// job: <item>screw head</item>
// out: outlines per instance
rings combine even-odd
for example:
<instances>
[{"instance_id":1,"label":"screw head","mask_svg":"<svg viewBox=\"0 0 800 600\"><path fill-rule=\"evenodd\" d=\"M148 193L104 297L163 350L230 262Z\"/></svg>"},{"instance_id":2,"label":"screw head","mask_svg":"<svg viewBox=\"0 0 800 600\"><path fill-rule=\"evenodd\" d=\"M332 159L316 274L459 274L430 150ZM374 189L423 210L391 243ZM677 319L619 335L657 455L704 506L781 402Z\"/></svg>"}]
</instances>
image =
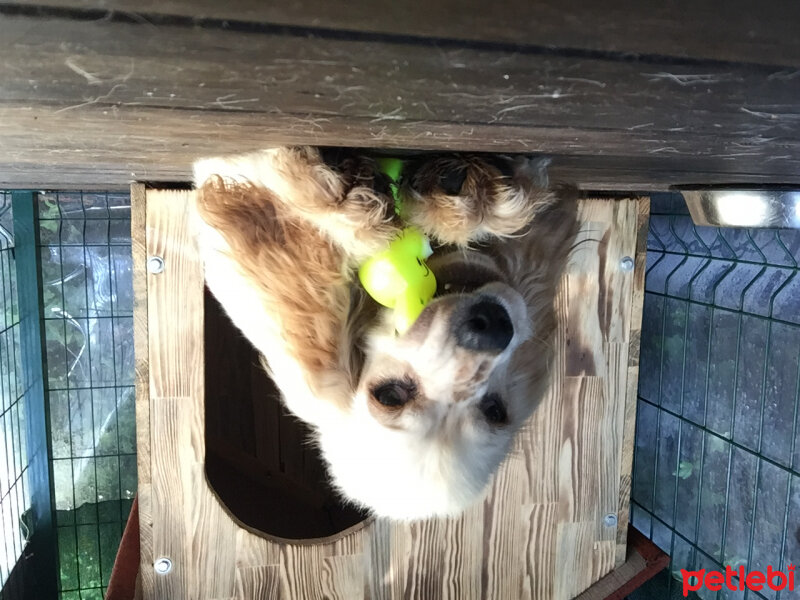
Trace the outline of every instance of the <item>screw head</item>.
<instances>
[{"instance_id":1,"label":"screw head","mask_svg":"<svg viewBox=\"0 0 800 600\"><path fill-rule=\"evenodd\" d=\"M605 516L603 522L606 527L614 527L618 524L618 519L616 514L610 513Z\"/></svg>"},{"instance_id":2,"label":"screw head","mask_svg":"<svg viewBox=\"0 0 800 600\"><path fill-rule=\"evenodd\" d=\"M622 271L629 272L634 269L634 260L630 256L626 256L621 259L620 263L620 267Z\"/></svg>"},{"instance_id":3,"label":"screw head","mask_svg":"<svg viewBox=\"0 0 800 600\"><path fill-rule=\"evenodd\" d=\"M172 567L172 563L170 559L165 557L162 557L157 559L154 563L154 568L155 572L162 575L166 575L171 571Z\"/></svg>"},{"instance_id":4,"label":"screw head","mask_svg":"<svg viewBox=\"0 0 800 600\"><path fill-rule=\"evenodd\" d=\"M164 268L164 260L160 257L154 256L147 259L147 268L149 272L153 274L157 274L163 272Z\"/></svg>"}]
</instances>

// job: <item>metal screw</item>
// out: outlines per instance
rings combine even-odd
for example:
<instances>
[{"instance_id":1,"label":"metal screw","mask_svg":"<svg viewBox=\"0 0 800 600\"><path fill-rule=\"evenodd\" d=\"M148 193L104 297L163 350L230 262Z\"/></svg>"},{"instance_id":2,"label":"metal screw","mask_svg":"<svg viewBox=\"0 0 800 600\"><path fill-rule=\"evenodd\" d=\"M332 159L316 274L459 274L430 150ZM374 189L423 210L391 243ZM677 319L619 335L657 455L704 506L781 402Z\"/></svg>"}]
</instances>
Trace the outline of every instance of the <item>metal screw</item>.
<instances>
[{"instance_id":1,"label":"metal screw","mask_svg":"<svg viewBox=\"0 0 800 600\"><path fill-rule=\"evenodd\" d=\"M628 272L633 270L634 266L634 260L630 256L626 256L621 259L620 263L620 267L622 271Z\"/></svg>"},{"instance_id":2,"label":"metal screw","mask_svg":"<svg viewBox=\"0 0 800 600\"><path fill-rule=\"evenodd\" d=\"M615 527L618 522L617 515L610 513L605 516L603 522L606 527Z\"/></svg>"},{"instance_id":3,"label":"metal screw","mask_svg":"<svg viewBox=\"0 0 800 600\"><path fill-rule=\"evenodd\" d=\"M157 274L163 272L164 268L164 260L160 257L154 256L147 259L147 268L149 272L153 274Z\"/></svg>"},{"instance_id":4,"label":"metal screw","mask_svg":"<svg viewBox=\"0 0 800 600\"><path fill-rule=\"evenodd\" d=\"M165 557L163 557L156 560L154 564L154 570L159 574L163 575L167 574L171 571L172 567L172 563L170 559Z\"/></svg>"}]
</instances>

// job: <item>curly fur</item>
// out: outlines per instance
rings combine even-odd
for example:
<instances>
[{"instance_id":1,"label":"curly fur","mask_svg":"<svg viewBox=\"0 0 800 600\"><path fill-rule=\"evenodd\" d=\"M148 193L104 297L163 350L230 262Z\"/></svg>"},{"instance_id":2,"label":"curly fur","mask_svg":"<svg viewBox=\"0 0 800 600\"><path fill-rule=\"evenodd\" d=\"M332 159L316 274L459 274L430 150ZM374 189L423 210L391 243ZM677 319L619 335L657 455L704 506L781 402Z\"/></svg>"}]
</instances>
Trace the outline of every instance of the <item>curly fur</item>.
<instances>
[{"instance_id":1,"label":"curly fur","mask_svg":"<svg viewBox=\"0 0 800 600\"><path fill-rule=\"evenodd\" d=\"M384 246L400 228L386 182L371 159L354 152L337 152L331 164L314 148L277 148L246 156L202 161L196 165L196 229L209 287L233 320L261 353L290 410L312 425L333 481L345 497L384 516L403 519L456 514L482 496L492 475L507 453L513 437L545 393L552 354L555 291L576 231L574 201L556 202L556 195L537 187L530 161L472 156L432 156L413 163L401 189L404 219L417 225L438 242L463 248L450 256L466 268L485 260L490 277L474 291L436 297L408 332L397 336L386 311L375 304L358 285L354 270L362 260ZM455 339L454 328L465 308L486 297L504 307L514 328L508 346L495 350L467 349ZM376 387L387 381L404 383L414 397L398 407L377 401ZM490 394L501 399L507 419L491 421L481 410L481 402ZM465 249L480 243L480 251Z\"/></svg>"},{"instance_id":2,"label":"curly fur","mask_svg":"<svg viewBox=\"0 0 800 600\"><path fill-rule=\"evenodd\" d=\"M420 160L410 167L403 186L404 208L407 212L406 218L439 242L465 246L473 242L485 241L494 237L508 237L522 230L533 218L536 212L547 208L555 199L554 193L536 185L536 167L534 162L524 157L510 158L499 157L492 160L479 156L450 155ZM458 189L444 189L454 184Z\"/></svg>"}]
</instances>

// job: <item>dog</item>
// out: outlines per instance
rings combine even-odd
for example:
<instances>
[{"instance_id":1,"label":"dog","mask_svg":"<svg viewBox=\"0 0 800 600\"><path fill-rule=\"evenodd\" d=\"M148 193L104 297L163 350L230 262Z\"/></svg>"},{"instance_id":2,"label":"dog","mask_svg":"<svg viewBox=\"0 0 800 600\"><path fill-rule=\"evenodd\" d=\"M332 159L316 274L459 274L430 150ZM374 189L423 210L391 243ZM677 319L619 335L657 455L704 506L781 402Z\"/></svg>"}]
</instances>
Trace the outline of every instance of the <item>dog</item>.
<instances>
[{"instance_id":1,"label":"dog","mask_svg":"<svg viewBox=\"0 0 800 600\"><path fill-rule=\"evenodd\" d=\"M577 231L576 201L541 186L540 163L525 157L443 154L408 157L398 191L403 218L398 217L389 178L382 173L374 156L356 150L280 147L241 156L203 160L195 164L194 228L208 286L233 322L259 351L289 410L312 427L334 487L348 500L380 516L403 521L457 515L484 497L492 476L507 455L514 436L546 393L552 359L556 292ZM427 264L437 278L437 294L406 333L396 333L389 309L379 306L363 290L356 275L359 264L383 249L409 223L427 235L436 249Z\"/></svg>"}]
</instances>

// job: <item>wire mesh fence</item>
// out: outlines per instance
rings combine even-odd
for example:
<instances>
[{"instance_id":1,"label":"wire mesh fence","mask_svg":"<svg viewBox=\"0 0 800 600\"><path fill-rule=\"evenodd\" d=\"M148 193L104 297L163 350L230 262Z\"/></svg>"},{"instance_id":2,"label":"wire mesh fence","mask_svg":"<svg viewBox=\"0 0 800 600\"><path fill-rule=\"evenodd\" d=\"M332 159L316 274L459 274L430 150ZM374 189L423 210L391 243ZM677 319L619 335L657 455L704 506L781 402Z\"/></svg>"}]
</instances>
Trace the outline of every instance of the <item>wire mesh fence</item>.
<instances>
[{"instance_id":1,"label":"wire mesh fence","mask_svg":"<svg viewBox=\"0 0 800 600\"><path fill-rule=\"evenodd\" d=\"M725 229L694 226L680 195L659 195L652 197L643 322L632 506L632 522L673 558L670 570L635 596L639 598L683 598L681 569L725 570L725 565L746 570L787 569L787 565L800 563L800 419L798 408L800 393L800 231ZM696 593L703 598L800 598L800 585L796 591L730 590L725 585L720 592L702 588Z\"/></svg>"},{"instance_id":2,"label":"wire mesh fence","mask_svg":"<svg viewBox=\"0 0 800 600\"><path fill-rule=\"evenodd\" d=\"M39 195L40 241L52 461L62 600L101 599L105 592L120 539L136 488L134 369L132 321L133 309L129 195L125 194L45 193Z\"/></svg>"},{"instance_id":3,"label":"wire mesh fence","mask_svg":"<svg viewBox=\"0 0 800 600\"><path fill-rule=\"evenodd\" d=\"M0 416L0 529L3 533L0 540L0 588L2 588L23 551L29 532L26 527L26 512L31 505L26 474L28 466L25 414L23 399L24 395L20 347L20 316L16 284L16 273L14 253L13 219L10 193L0 192L0 313Z\"/></svg>"}]
</instances>

